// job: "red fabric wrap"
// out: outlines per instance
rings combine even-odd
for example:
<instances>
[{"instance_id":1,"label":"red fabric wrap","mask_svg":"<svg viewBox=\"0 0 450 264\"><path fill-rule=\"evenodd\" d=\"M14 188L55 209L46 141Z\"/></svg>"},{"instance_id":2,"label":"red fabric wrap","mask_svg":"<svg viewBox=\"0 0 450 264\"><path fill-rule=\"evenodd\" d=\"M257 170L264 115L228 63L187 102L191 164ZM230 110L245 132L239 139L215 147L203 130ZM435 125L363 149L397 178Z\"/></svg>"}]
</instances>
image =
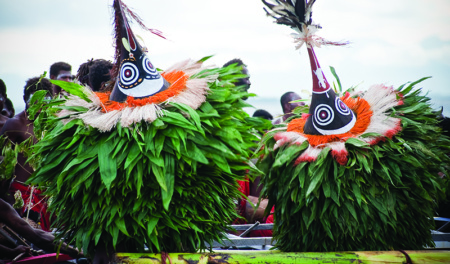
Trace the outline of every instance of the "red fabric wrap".
<instances>
[{"instance_id":1,"label":"red fabric wrap","mask_svg":"<svg viewBox=\"0 0 450 264\"><path fill-rule=\"evenodd\" d=\"M12 182L10 189L14 194L18 190L21 192L22 198L24 201L24 206L22 209L22 213L25 212L28 204L31 204L31 209L29 210L36 212L40 214L40 225L43 231L50 231L50 216L47 210L48 205L45 197L40 190L36 189L32 190L31 186L24 185L18 182ZM31 198L31 203L30 201Z\"/></svg>"}]
</instances>

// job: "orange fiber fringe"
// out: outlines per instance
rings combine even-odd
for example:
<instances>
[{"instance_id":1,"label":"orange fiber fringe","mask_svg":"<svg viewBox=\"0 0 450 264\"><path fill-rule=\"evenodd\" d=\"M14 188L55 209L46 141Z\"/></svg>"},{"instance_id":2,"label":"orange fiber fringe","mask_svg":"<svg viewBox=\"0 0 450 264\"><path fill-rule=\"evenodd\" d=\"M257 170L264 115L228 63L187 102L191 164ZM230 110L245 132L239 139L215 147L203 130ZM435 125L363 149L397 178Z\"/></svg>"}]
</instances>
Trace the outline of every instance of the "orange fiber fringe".
<instances>
[{"instance_id":1,"label":"orange fiber fringe","mask_svg":"<svg viewBox=\"0 0 450 264\"><path fill-rule=\"evenodd\" d=\"M368 102L360 97L356 98L352 98L347 96L344 96L340 99L353 111L357 118L354 126L349 132L341 134L331 135L309 135L305 134L303 129L307 119L307 115L302 116L302 118L295 119L290 122L287 127L287 132L296 132L301 134L307 138L310 145L314 147L324 144L332 142L340 141L344 141L349 138L357 136L365 132L369 126L373 113Z\"/></svg>"},{"instance_id":2,"label":"orange fiber fringe","mask_svg":"<svg viewBox=\"0 0 450 264\"><path fill-rule=\"evenodd\" d=\"M146 98L140 99L135 99L134 97L128 96L127 100L122 103L109 100L110 92L103 93L101 92L97 92L95 93L101 101L102 107L102 112L108 112L116 110L121 110L127 107L136 107L143 106L149 104L159 104L181 93L186 87L186 83L189 77L182 71L173 71L175 72L164 73L160 74L170 83L170 87L166 90Z\"/></svg>"}]
</instances>

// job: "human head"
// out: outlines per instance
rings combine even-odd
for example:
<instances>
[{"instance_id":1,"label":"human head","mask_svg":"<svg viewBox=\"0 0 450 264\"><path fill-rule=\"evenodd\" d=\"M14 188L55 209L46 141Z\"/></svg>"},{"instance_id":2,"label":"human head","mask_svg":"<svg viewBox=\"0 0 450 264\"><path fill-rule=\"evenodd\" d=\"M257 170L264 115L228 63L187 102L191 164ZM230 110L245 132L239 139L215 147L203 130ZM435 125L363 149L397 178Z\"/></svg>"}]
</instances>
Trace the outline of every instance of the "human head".
<instances>
[{"instance_id":1,"label":"human head","mask_svg":"<svg viewBox=\"0 0 450 264\"><path fill-rule=\"evenodd\" d=\"M273 120L273 116L267 111L263 109L259 109L257 110L253 113L253 117L258 117L263 118L267 120Z\"/></svg>"},{"instance_id":2,"label":"human head","mask_svg":"<svg viewBox=\"0 0 450 264\"><path fill-rule=\"evenodd\" d=\"M111 78L111 76L110 72L113 67L113 66L112 62L106 60L100 59L94 61L92 65L89 68L89 79L90 87L91 87L93 91L100 91L104 83L108 82Z\"/></svg>"},{"instance_id":3,"label":"human head","mask_svg":"<svg viewBox=\"0 0 450 264\"><path fill-rule=\"evenodd\" d=\"M14 117L15 113L14 107L12 101L8 98L7 98L3 107L1 111L1 114L5 116L10 118Z\"/></svg>"},{"instance_id":4,"label":"human head","mask_svg":"<svg viewBox=\"0 0 450 264\"><path fill-rule=\"evenodd\" d=\"M291 103L291 101L299 100L302 99L297 93L293 92L287 92L281 96L280 101L283 111L284 114L283 119L285 120L290 117L292 112L296 107L304 105L304 103L303 102L299 102Z\"/></svg>"},{"instance_id":5,"label":"human head","mask_svg":"<svg viewBox=\"0 0 450 264\"><path fill-rule=\"evenodd\" d=\"M71 65L65 62L56 62L50 66L50 79L55 80L60 80L70 82L74 79L74 77L71 72ZM58 86L54 84L53 90L53 94L56 95L60 94L62 89Z\"/></svg>"},{"instance_id":6,"label":"human head","mask_svg":"<svg viewBox=\"0 0 450 264\"><path fill-rule=\"evenodd\" d=\"M24 88L24 95L23 97L26 105L26 109L28 109L29 105L29 101L34 93L37 91L41 90L45 90L48 92L48 96L52 96L52 89L53 85L52 84L47 78L42 78L40 81L40 77L35 77L28 79Z\"/></svg>"},{"instance_id":7,"label":"human head","mask_svg":"<svg viewBox=\"0 0 450 264\"><path fill-rule=\"evenodd\" d=\"M56 62L50 66L50 79L57 80L64 80L62 79L63 77L65 81L68 77L72 78L73 77L71 74L71 65L65 62Z\"/></svg>"},{"instance_id":8,"label":"human head","mask_svg":"<svg viewBox=\"0 0 450 264\"><path fill-rule=\"evenodd\" d=\"M247 77L239 79L239 80L235 82L235 84L238 88L238 86L242 86L247 92L251 85L249 73L247 68L247 64L246 66L241 59L236 58L236 59L231 60L224 64L223 67L226 67L230 65L235 64L238 66L242 66L242 74L248 75L247 76Z\"/></svg>"},{"instance_id":9,"label":"human head","mask_svg":"<svg viewBox=\"0 0 450 264\"><path fill-rule=\"evenodd\" d=\"M439 126L443 129L442 134L446 136L450 137L450 118L443 116L439 123Z\"/></svg>"},{"instance_id":10,"label":"human head","mask_svg":"<svg viewBox=\"0 0 450 264\"><path fill-rule=\"evenodd\" d=\"M91 86L91 84L89 82L89 67L94 63L94 59L93 58L89 59L80 65L77 71L77 73L75 77L82 85L87 86Z\"/></svg>"},{"instance_id":11,"label":"human head","mask_svg":"<svg viewBox=\"0 0 450 264\"><path fill-rule=\"evenodd\" d=\"M3 109L6 102L7 97L6 92L6 86L3 80L1 78L0 81L0 109Z\"/></svg>"}]
</instances>

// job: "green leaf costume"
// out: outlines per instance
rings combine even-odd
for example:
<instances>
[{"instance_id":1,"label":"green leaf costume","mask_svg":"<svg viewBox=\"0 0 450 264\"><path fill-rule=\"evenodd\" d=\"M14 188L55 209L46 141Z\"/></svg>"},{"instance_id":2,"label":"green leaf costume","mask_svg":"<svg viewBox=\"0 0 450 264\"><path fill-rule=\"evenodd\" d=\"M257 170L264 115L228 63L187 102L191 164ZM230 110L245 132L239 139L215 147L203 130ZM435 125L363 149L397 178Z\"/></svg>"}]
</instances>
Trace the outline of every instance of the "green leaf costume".
<instances>
[{"instance_id":1,"label":"green leaf costume","mask_svg":"<svg viewBox=\"0 0 450 264\"><path fill-rule=\"evenodd\" d=\"M241 99L250 96L245 90L233 85L242 76L241 68L234 64L224 68L203 68L202 64L205 59L195 62L187 60L178 64L162 73L155 73L144 80L136 78L137 83L164 78L170 86L148 96L137 98L129 95L125 101L114 101L109 92L94 93L85 87L73 84L57 83L71 94L55 118L62 121L48 120L51 125L44 137L35 147L35 159L41 162L29 182L47 187L46 194L52 197L52 203L49 208L57 217L56 227L60 237L91 254L100 245L113 246L129 252L161 252L179 252L203 250L215 240L222 240L228 225L238 216L235 209L236 201L241 197L236 180L243 180L246 174L255 171L247 163L258 138L257 133L267 128L267 121L251 117L241 108L250 106ZM120 68L115 87L127 92L131 91L121 87L130 73L124 65L138 61L146 56L128 55L128 50L125 59L119 57ZM122 2L115 0L116 13L123 12ZM144 67L146 72L154 69L148 62ZM132 43L132 38L125 42L118 36L120 46L124 42ZM144 50L139 45L137 51Z\"/></svg>"},{"instance_id":2,"label":"green leaf costume","mask_svg":"<svg viewBox=\"0 0 450 264\"><path fill-rule=\"evenodd\" d=\"M381 85L376 85L361 93L347 92L339 98L323 76L313 49L322 45L341 45L342 43L329 42L313 34L320 27L311 23L311 9L314 1L277 1L271 4L263 0L269 9L268 14L276 19L276 23L288 25L298 32L295 37L298 49L305 43L309 53L313 75L313 94L310 106L295 111L296 115L286 124L269 132L264 136L260 150L261 158L258 165L264 173L262 195L270 200L267 208L274 206L274 237L277 247L284 251L365 251L402 249L415 250L434 245L430 231L434 226L433 216L438 200L444 196L445 184L439 176L439 172L447 173L445 165L449 163L449 139L443 136L438 125L439 113L431 108L428 97L422 95L415 86L426 78L401 86L397 90ZM332 68L340 90L340 82ZM351 118L338 120L341 115Z\"/></svg>"}]
</instances>

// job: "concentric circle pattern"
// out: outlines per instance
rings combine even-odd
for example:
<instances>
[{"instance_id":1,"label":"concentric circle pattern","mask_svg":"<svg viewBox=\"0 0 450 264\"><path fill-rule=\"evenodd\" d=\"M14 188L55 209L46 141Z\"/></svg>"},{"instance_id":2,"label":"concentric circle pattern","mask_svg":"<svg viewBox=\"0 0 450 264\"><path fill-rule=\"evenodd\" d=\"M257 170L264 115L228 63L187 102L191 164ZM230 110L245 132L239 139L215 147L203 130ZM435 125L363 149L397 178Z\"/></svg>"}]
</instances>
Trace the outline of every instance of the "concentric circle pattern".
<instances>
[{"instance_id":1,"label":"concentric circle pattern","mask_svg":"<svg viewBox=\"0 0 450 264\"><path fill-rule=\"evenodd\" d=\"M137 81L139 77L139 71L137 67L137 66L132 63L128 62L124 62L121 68L120 80L123 86L127 86L132 85L137 82Z\"/></svg>"},{"instance_id":2,"label":"concentric circle pattern","mask_svg":"<svg viewBox=\"0 0 450 264\"><path fill-rule=\"evenodd\" d=\"M314 118L317 124L321 126L325 126L331 123L334 119L334 113L332 108L328 105L325 104L321 104L317 106L314 113Z\"/></svg>"}]
</instances>

